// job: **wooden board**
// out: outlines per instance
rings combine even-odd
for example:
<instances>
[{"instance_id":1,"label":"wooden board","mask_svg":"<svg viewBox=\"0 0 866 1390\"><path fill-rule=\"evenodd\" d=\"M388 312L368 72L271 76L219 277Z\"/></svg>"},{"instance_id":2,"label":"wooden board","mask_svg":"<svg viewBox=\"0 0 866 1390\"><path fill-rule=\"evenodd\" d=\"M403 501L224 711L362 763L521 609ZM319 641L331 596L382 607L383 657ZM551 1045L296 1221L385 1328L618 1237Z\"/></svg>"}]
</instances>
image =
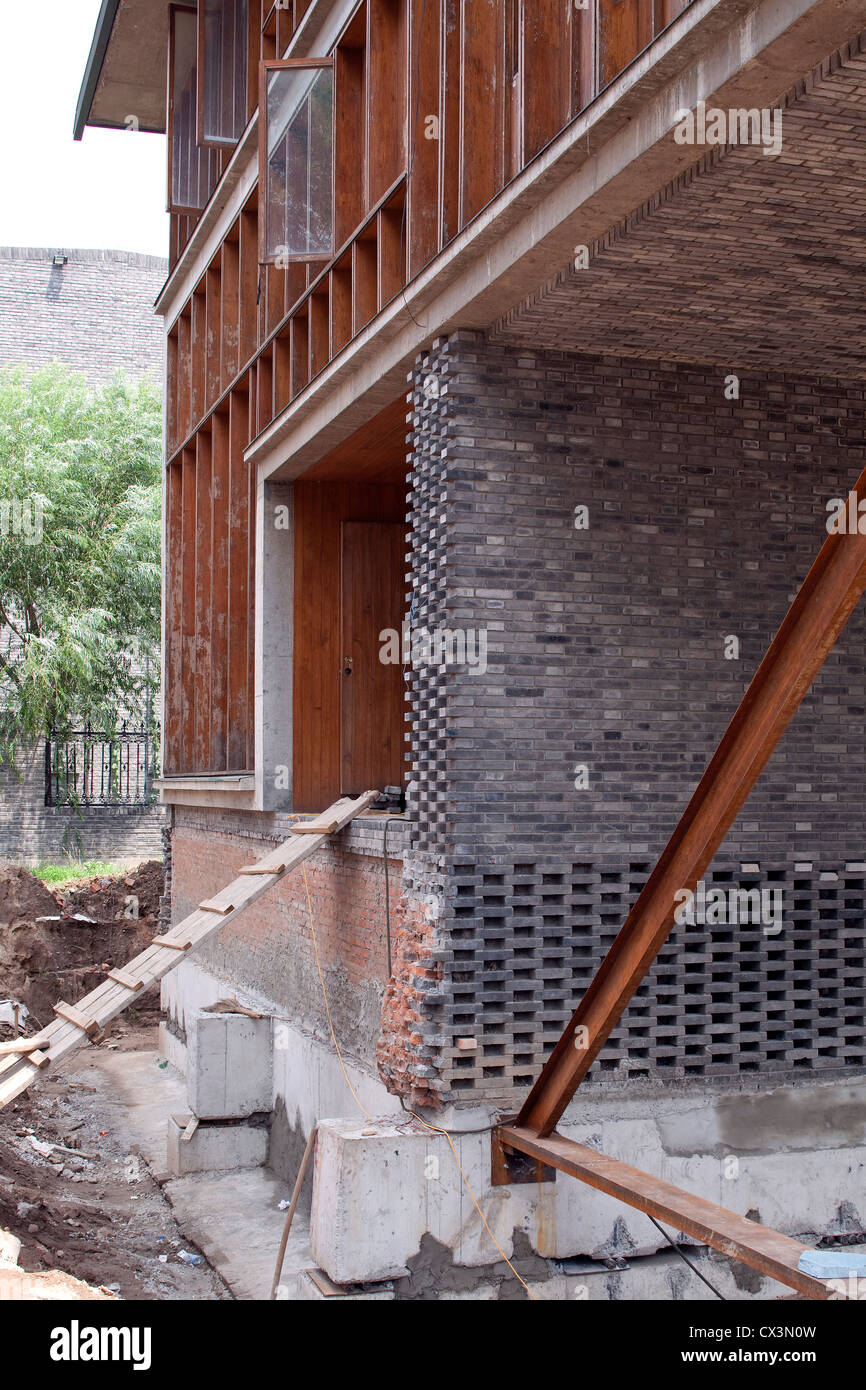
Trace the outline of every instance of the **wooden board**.
<instances>
[{"instance_id":1,"label":"wooden board","mask_svg":"<svg viewBox=\"0 0 866 1390\"><path fill-rule=\"evenodd\" d=\"M833 1291L822 1281L801 1272L797 1267L801 1255L809 1246L676 1187L584 1145L557 1134L544 1138L518 1126L505 1126L496 1132L497 1141L554 1167L688 1235L813 1299L828 1299Z\"/></svg>"},{"instance_id":2,"label":"wooden board","mask_svg":"<svg viewBox=\"0 0 866 1390\"><path fill-rule=\"evenodd\" d=\"M295 839L281 847L284 869L271 875L240 878L233 882L231 889L236 905L227 916L196 910L162 938L157 938L125 967L127 971L138 974L150 983L162 978L184 958L184 950L172 949L172 944L188 941L195 945L213 935L319 849L329 837L322 835ZM102 1026L127 1008L137 996L122 984L108 978L76 1004L75 1011ZM0 1109L25 1091L37 1076L40 1067L21 1055L0 1055ZM86 1034L70 1020L59 1017L39 1035L47 1060L54 1063L79 1050L87 1041ZM338 830L347 825L376 799L378 792L372 790L340 807Z\"/></svg>"}]
</instances>

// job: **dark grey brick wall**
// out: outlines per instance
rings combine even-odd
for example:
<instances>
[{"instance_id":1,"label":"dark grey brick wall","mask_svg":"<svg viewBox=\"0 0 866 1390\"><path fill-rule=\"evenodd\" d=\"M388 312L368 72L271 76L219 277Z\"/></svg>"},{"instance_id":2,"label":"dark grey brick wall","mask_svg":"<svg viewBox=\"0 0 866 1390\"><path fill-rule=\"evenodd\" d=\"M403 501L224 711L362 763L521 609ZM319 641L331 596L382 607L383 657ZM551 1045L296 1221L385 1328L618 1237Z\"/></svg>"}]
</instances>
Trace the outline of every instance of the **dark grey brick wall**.
<instances>
[{"instance_id":1,"label":"dark grey brick wall","mask_svg":"<svg viewBox=\"0 0 866 1390\"><path fill-rule=\"evenodd\" d=\"M167 808L156 804L143 807L93 807L76 810L70 807L47 807L44 803L44 757L41 745L35 754L20 752L14 769L7 764L0 765L0 859L32 865L42 862L62 862L68 857L109 862L124 859L161 859L163 855L162 831L167 822Z\"/></svg>"},{"instance_id":2,"label":"dark grey brick wall","mask_svg":"<svg viewBox=\"0 0 866 1390\"><path fill-rule=\"evenodd\" d=\"M164 341L162 321L153 314L153 304L167 275L168 263L160 258L118 251L56 249L69 260L63 269L52 266L53 248L0 248L0 363L25 363L36 368L58 359L85 373L92 387L106 383L120 367L136 377L149 374L161 388L163 379Z\"/></svg>"},{"instance_id":3,"label":"dark grey brick wall","mask_svg":"<svg viewBox=\"0 0 866 1390\"><path fill-rule=\"evenodd\" d=\"M443 987L426 1002L426 1034L444 1040L441 1059L455 1097L511 1100L532 1077L577 1002L672 829L825 535L826 500L846 493L864 465L863 386L743 374L738 401L726 401L722 371L668 364L528 351L459 332L420 362L413 381L412 625L489 630L488 672L418 669L413 676L412 736L414 844L408 880L442 896L440 936L445 955ZM678 927L593 1073L593 1080L727 1078L756 1070L782 1078L814 1069L826 1075L866 1064L863 803L866 612L857 611L712 868L720 883L783 889L783 930L769 935L760 925ZM724 659L727 636L739 637L740 660ZM574 508L589 507L589 529L575 530ZM479 1050L460 1053L454 1040L475 1035ZM588 768L588 788L574 788L578 766Z\"/></svg>"}]
</instances>

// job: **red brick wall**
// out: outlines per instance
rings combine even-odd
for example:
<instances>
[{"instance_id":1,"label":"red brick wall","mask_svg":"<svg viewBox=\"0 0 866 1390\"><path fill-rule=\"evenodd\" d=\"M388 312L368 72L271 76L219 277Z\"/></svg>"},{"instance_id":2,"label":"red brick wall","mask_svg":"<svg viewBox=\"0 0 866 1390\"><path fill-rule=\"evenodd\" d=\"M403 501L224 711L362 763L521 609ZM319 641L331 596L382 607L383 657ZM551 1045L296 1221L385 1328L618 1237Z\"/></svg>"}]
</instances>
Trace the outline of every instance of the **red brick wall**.
<instances>
[{"instance_id":1,"label":"red brick wall","mask_svg":"<svg viewBox=\"0 0 866 1390\"><path fill-rule=\"evenodd\" d=\"M372 1068L375 1061L383 996L388 979L383 859L324 847L306 863L319 955L339 1046ZM271 890L196 952L196 960L232 986L253 989L273 1001L286 1018L328 1034L307 909L303 873L299 870ZM172 919L175 923L231 880L239 868L273 845L243 836L178 826L172 834ZM410 1006L414 997L411 954L417 941L422 950L423 927L406 927L406 906L401 897L401 863L388 859L394 961L399 964L399 980L385 1011L385 1027L405 1031L406 1010L397 1005L398 996ZM384 1054L389 1060L383 1075L391 1089L410 1089L423 1079L406 1073L413 1060L407 1035L406 1040L383 1040ZM420 906L413 916L422 921Z\"/></svg>"}]
</instances>

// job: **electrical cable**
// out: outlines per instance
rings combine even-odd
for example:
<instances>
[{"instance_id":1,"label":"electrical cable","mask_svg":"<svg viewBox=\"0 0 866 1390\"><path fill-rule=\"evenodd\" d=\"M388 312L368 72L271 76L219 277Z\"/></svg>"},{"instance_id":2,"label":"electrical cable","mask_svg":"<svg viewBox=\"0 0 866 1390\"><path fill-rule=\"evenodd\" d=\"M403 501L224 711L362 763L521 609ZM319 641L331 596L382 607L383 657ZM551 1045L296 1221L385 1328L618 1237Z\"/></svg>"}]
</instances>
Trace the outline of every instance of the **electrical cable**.
<instances>
[{"instance_id":1,"label":"electrical cable","mask_svg":"<svg viewBox=\"0 0 866 1390\"><path fill-rule=\"evenodd\" d=\"M681 1247L649 1213L645 1213L653 1224L668 1242L688 1267L698 1278L702 1280L721 1301L728 1301L725 1297L692 1263L685 1254Z\"/></svg>"}]
</instances>

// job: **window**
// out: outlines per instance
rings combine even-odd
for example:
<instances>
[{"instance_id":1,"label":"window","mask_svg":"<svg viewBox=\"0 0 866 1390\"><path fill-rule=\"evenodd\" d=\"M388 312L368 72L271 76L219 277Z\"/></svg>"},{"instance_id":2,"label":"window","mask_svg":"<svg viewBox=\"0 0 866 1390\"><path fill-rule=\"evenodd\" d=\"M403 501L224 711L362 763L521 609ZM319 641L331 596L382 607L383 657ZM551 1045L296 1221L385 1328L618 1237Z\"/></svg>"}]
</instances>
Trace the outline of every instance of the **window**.
<instances>
[{"instance_id":1,"label":"window","mask_svg":"<svg viewBox=\"0 0 866 1390\"><path fill-rule=\"evenodd\" d=\"M334 253L334 94L333 65L329 62L308 63L289 60L263 65L260 112L264 112L260 133L260 185L264 192L264 215L262 219L262 261L299 260L329 260Z\"/></svg>"},{"instance_id":2,"label":"window","mask_svg":"<svg viewBox=\"0 0 866 1390\"><path fill-rule=\"evenodd\" d=\"M172 5L170 14L169 84L168 89L169 211L194 215L203 209L215 185L217 173L217 152L200 148L196 142L196 93L197 77L196 10Z\"/></svg>"},{"instance_id":3,"label":"window","mask_svg":"<svg viewBox=\"0 0 866 1390\"><path fill-rule=\"evenodd\" d=\"M198 62L201 79L199 86L198 135L201 144L231 147L237 142L247 123L250 28L249 0L200 0L198 11Z\"/></svg>"}]
</instances>

